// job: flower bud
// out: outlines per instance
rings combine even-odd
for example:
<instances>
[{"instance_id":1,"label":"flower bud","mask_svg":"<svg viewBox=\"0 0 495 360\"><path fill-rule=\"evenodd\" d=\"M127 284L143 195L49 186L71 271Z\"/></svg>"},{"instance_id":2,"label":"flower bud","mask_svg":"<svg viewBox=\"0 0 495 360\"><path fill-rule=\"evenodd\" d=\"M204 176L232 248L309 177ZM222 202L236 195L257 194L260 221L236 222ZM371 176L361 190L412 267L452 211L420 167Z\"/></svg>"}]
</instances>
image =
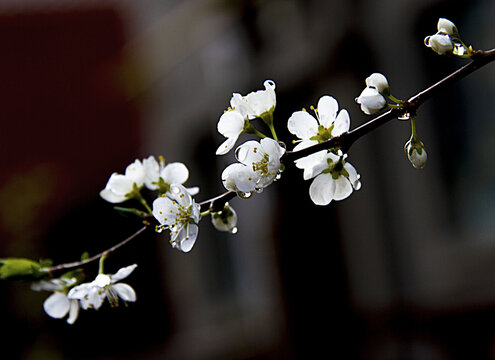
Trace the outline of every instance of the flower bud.
<instances>
[{"instance_id":1,"label":"flower bud","mask_svg":"<svg viewBox=\"0 0 495 360\"><path fill-rule=\"evenodd\" d=\"M413 136L412 136L410 140L405 144L404 149L406 153L409 160L413 166L415 168L419 169L423 168L426 164L427 158L427 154L423 143L419 140Z\"/></svg>"},{"instance_id":2,"label":"flower bud","mask_svg":"<svg viewBox=\"0 0 495 360\"><path fill-rule=\"evenodd\" d=\"M361 105L361 108L364 113L370 115L375 113L383 109L386 105L386 101L384 97L380 93L378 89L374 87L366 87L362 92L358 98L356 98L356 102Z\"/></svg>"},{"instance_id":3,"label":"flower bud","mask_svg":"<svg viewBox=\"0 0 495 360\"><path fill-rule=\"evenodd\" d=\"M224 209L220 212L212 213L211 218L212 223L216 229L220 231L224 231L234 233L237 231L236 224L237 226L237 215L234 209L226 202Z\"/></svg>"},{"instance_id":4,"label":"flower bud","mask_svg":"<svg viewBox=\"0 0 495 360\"><path fill-rule=\"evenodd\" d=\"M386 95L390 93L390 90L389 85L387 79L383 74L379 73L372 73L366 80L366 85L369 87L373 87L377 89L380 94L382 94Z\"/></svg>"},{"instance_id":5,"label":"flower bud","mask_svg":"<svg viewBox=\"0 0 495 360\"><path fill-rule=\"evenodd\" d=\"M437 25L438 32L441 33L453 36L453 35L457 36L458 35L458 31L454 23L449 20L444 18L440 18Z\"/></svg>"},{"instance_id":6,"label":"flower bud","mask_svg":"<svg viewBox=\"0 0 495 360\"><path fill-rule=\"evenodd\" d=\"M440 55L444 55L444 54L452 52L454 46L451 40L449 35L437 33L437 34L430 36L425 37L425 45Z\"/></svg>"}]
</instances>

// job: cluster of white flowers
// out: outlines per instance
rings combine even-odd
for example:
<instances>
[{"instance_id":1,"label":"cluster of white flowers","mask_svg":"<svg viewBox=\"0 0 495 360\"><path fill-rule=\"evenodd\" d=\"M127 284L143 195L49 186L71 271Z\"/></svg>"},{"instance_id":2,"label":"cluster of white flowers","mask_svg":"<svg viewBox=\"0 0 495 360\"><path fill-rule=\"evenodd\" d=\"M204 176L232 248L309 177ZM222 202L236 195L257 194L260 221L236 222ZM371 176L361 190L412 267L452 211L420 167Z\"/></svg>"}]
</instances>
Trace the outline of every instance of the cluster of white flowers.
<instances>
[{"instance_id":1,"label":"cluster of white flowers","mask_svg":"<svg viewBox=\"0 0 495 360\"><path fill-rule=\"evenodd\" d=\"M464 44L461 39L457 28L454 23L449 20L444 18L440 18L437 24L437 33L426 37L424 41L425 45L440 55L451 54L462 57L470 57L473 51L472 47Z\"/></svg>"},{"instance_id":2,"label":"cluster of white flowers","mask_svg":"<svg viewBox=\"0 0 495 360\"><path fill-rule=\"evenodd\" d=\"M44 302L43 307L46 313L52 318L61 319L68 315L67 323L72 324L77 320L80 308L84 310L91 309L99 310L106 298L112 306L117 306L120 298L124 303L136 301L136 294L134 290L130 285L118 282L130 275L137 265L135 264L120 269L116 274L99 274L91 283L83 283L77 286L78 278L68 276L55 279L43 280L33 283L30 287L36 291L49 291L54 292Z\"/></svg>"},{"instance_id":3,"label":"cluster of white flowers","mask_svg":"<svg viewBox=\"0 0 495 360\"><path fill-rule=\"evenodd\" d=\"M244 95L233 93L229 107L220 116L216 128L225 139L216 150L216 155L225 155L233 149L242 133L255 134L260 140L249 139L235 149L236 162L229 165L222 171L221 180L231 199L236 194L242 198L249 198L252 194L260 192L281 177L288 152L293 157L303 150L305 155L294 160L295 166L303 171L303 180L312 180L308 194L315 205L322 206L345 199L361 187L360 176L357 171L347 160L348 155L342 151L349 147L343 144L344 138L334 139L348 134L350 127L350 117L346 109L340 109L337 100L326 94L318 100L317 107L309 107L313 114L305 110L294 112L287 121L288 131L297 137L292 152L287 151L284 143L278 140L273 121L276 104L275 83L271 80L265 80L263 89ZM200 219L211 214L211 222L218 231L237 233L237 213L226 201L218 211L218 204L212 201L209 209L202 209L200 204L192 198L199 193L199 187L184 187L189 175L189 169L181 162L165 163L164 158L150 156L142 160L137 159L126 167L124 174L112 173L100 196L107 201L116 205L133 199L138 201L146 211L131 208L115 207L121 211L127 211L146 218L155 218L158 224L155 228L158 233L168 230L172 247L186 253L192 250L198 236ZM99 273L93 281L82 284L82 270L71 271L56 279L43 279L32 284L32 290L53 292L42 305L49 316L59 319L67 317L67 322L72 325L77 319L80 309L99 309L107 298L111 306L136 301L136 293L130 285L120 282L134 271L136 264L121 268L116 274L104 274L103 263L109 250L101 256ZM406 114L407 103L392 96L387 78L382 73L374 73L365 79L366 87L356 99L363 112L369 116L389 107ZM426 37L425 44L439 54L452 54L468 58L474 53L471 47L466 47L460 39L457 28L450 20L440 18L437 25L438 32L434 35ZM44 275L41 264L22 259L0 259L0 278L32 276L37 279ZM427 153L416 132L415 119L408 114L403 118L411 121L412 134L404 149L411 164L416 168L424 168L427 158ZM261 119L269 129L272 137L266 136L255 127L255 119ZM150 208L146 197L156 191ZM311 154L305 150L313 146L318 147Z\"/></svg>"}]
</instances>

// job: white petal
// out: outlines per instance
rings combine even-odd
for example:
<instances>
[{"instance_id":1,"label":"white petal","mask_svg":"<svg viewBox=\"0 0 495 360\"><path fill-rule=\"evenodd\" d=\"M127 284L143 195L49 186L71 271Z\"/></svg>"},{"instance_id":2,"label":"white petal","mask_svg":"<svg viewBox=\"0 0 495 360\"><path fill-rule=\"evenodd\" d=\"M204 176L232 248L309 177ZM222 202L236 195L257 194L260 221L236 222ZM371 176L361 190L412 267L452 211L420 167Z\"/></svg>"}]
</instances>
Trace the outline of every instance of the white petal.
<instances>
[{"instance_id":1,"label":"white petal","mask_svg":"<svg viewBox=\"0 0 495 360\"><path fill-rule=\"evenodd\" d=\"M349 181L352 183L350 184L355 184L358 179L359 181L359 176L356 169L349 163L346 162L344 165L344 169L348 172L349 176Z\"/></svg>"},{"instance_id":2,"label":"white petal","mask_svg":"<svg viewBox=\"0 0 495 360\"><path fill-rule=\"evenodd\" d=\"M69 316L67 320L67 323L72 324L77 320L79 312L80 305L78 300L70 300L70 305Z\"/></svg>"},{"instance_id":3,"label":"white petal","mask_svg":"<svg viewBox=\"0 0 495 360\"><path fill-rule=\"evenodd\" d=\"M124 195L120 195L116 194L109 189L105 189L101 191L100 191L99 195L106 201L110 202L111 203L120 203L126 201L127 199Z\"/></svg>"},{"instance_id":4,"label":"white petal","mask_svg":"<svg viewBox=\"0 0 495 360\"><path fill-rule=\"evenodd\" d=\"M238 138L238 136L233 136L228 138L217 148L216 153L216 155L222 155L226 154L234 147L236 142Z\"/></svg>"},{"instance_id":5,"label":"white petal","mask_svg":"<svg viewBox=\"0 0 495 360\"><path fill-rule=\"evenodd\" d=\"M65 294L59 292L55 292L47 298L44 302L43 307L46 313L51 317L59 319L64 317L69 311L70 304L69 300Z\"/></svg>"},{"instance_id":6,"label":"white petal","mask_svg":"<svg viewBox=\"0 0 495 360\"><path fill-rule=\"evenodd\" d=\"M111 190L115 195L122 196L129 193L133 190L133 180L130 178L121 174L113 173L110 178L105 188Z\"/></svg>"},{"instance_id":7,"label":"white petal","mask_svg":"<svg viewBox=\"0 0 495 360\"><path fill-rule=\"evenodd\" d=\"M113 275L110 275L111 283L114 283L123 279L130 275L134 270L137 266L137 264L135 264L119 269L118 272Z\"/></svg>"},{"instance_id":8,"label":"white petal","mask_svg":"<svg viewBox=\"0 0 495 360\"><path fill-rule=\"evenodd\" d=\"M264 155L262 147L260 143L254 140L250 140L239 146L236 150L236 156L237 160L245 165L251 166L253 163L261 161Z\"/></svg>"},{"instance_id":9,"label":"white petal","mask_svg":"<svg viewBox=\"0 0 495 360\"><path fill-rule=\"evenodd\" d=\"M330 96L326 95L319 99L317 108L320 122L321 126L322 125L326 128L330 127L334 121L336 117L338 109L338 105L337 100Z\"/></svg>"},{"instance_id":10,"label":"white petal","mask_svg":"<svg viewBox=\"0 0 495 360\"><path fill-rule=\"evenodd\" d=\"M313 181L310 187L309 191L311 200L317 205L328 205L332 200L334 195L335 189L335 184L332 178L331 174L319 174Z\"/></svg>"},{"instance_id":11,"label":"white petal","mask_svg":"<svg viewBox=\"0 0 495 360\"><path fill-rule=\"evenodd\" d=\"M187 224L186 226L182 227L173 240L176 246L180 251L185 252L189 252L193 247L196 241L197 236L199 231L199 227L195 224Z\"/></svg>"},{"instance_id":12,"label":"white petal","mask_svg":"<svg viewBox=\"0 0 495 360\"><path fill-rule=\"evenodd\" d=\"M167 194L167 196L181 206L188 207L193 203L193 200L191 196L187 190L183 185L179 184L172 184L170 188L170 193Z\"/></svg>"},{"instance_id":13,"label":"white petal","mask_svg":"<svg viewBox=\"0 0 495 360\"><path fill-rule=\"evenodd\" d=\"M76 299L80 300L86 297L92 287L89 283L86 283L79 285L72 288L67 295L69 299Z\"/></svg>"},{"instance_id":14,"label":"white petal","mask_svg":"<svg viewBox=\"0 0 495 360\"><path fill-rule=\"evenodd\" d=\"M302 158L295 161L296 167L304 170L303 176L304 180L310 179L320 174L322 170L328 167L327 158L326 153L327 155L327 150L322 150L318 152Z\"/></svg>"},{"instance_id":15,"label":"white petal","mask_svg":"<svg viewBox=\"0 0 495 360\"><path fill-rule=\"evenodd\" d=\"M332 131L332 136L338 136L348 131L350 127L350 118L348 113L346 109L342 109L339 113L334 123L334 127Z\"/></svg>"},{"instance_id":16,"label":"white petal","mask_svg":"<svg viewBox=\"0 0 495 360\"><path fill-rule=\"evenodd\" d=\"M235 186L237 190L245 193L250 192L255 190L257 184L260 180L260 175L253 171L251 166L244 166L243 168L236 172L232 174L233 179Z\"/></svg>"},{"instance_id":17,"label":"white petal","mask_svg":"<svg viewBox=\"0 0 495 360\"><path fill-rule=\"evenodd\" d=\"M260 144L264 152L270 156L270 158L272 157L280 159L282 157L286 150L281 146L279 144L276 140L269 138L264 138L260 140Z\"/></svg>"},{"instance_id":18,"label":"white petal","mask_svg":"<svg viewBox=\"0 0 495 360\"><path fill-rule=\"evenodd\" d=\"M317 140L313 140L305 139L300 142L294 147L293 151L298 151L314 145L318 144L318 142Z\"/></svg>"},{"instance_id":19,"label":"white petal","mask_svg":"<svg viewBox=\"0 0 495 360\"><path fill-rule=\"evenodd\" d=\"M199 193L200 189L199 187L190 187L186 188L187 192L192 196L197 195Z\"/></svg>"},{"instance_id":20,"label":"white petal","mask_svg":"<svg viewBox=\"0 0 495 360\"><path fill-rule=\"evenodd\" d=\"M389 88L388 82L386 78L383 74L379 73L373 73L365 81L367 86L376 88L382 94L384 90Z\"/></svg>"},{"instance_id":21,"label":"white petal","mask_svg":"<svg viewBox=\"0 0 495 360\"><path fill-rule=\"evenodd\" d=\"M318 131L318 124L317 120L306 111L297 111L292 114L288 121L288 130L299 138L302 139L308 139L311 137L316 135Z\"/></svg>"},{"instance_id":22,"label":"white petal","mask_svg":"<svg viewBox=\"0 0 495 360\"><path fill-rule=\"evenodd\" d=\"M335 181L335 187L334 200L338 201L347 198L352 193L353 189L352 185L351 184L347 178L343 176L339 176Z\"/></svg>"},{"instance_id":23,"label":"white petal","mask_svg":"<svg viewBox=\"0 0 495 360\"><path fill-rule=\"evenodd\" d=\"M243 131L244 125L244 118L239 111L228 111L223 113L219 120L217 124L217 131L225 137L232 137L237 136Z\"/></svg>"},{"instance_id":24,"label":"white petal","mask_svg":"<svg viewBox=\"0 0 495 360\"><path fill-rule=\"evenodd\" d=\"M186 166L182 163L178 162L174 162L166 165L162 170L160 175L167 184L182 184L187 181L189 175L189 171Z\"/></svg>"},{"instance_id":25,"label":"white petal","mask_svg":"<svg viewBox=\"0 0 495 360\"><path fill-rule=\"evenodd\" d=\"M104 300L107 292L97 287L91 287L89 293L88 292L88 297L80 300L81 304L81 306L85 309L90 308L99 309L101 306Z\"/></svg>"},{"instance_id":26,"label":"white petal","mask_svg":"<svg viewBox=\"0 0 495 360\"><path fill-rule=\"evenodd\" d=\"M146 187L151 190L155 190L159 187L155 184L158 182L160 174L160 166L156 160L153 156L149 156L149 157L143 160L143 166L145 174L145 178L144 182Z\"/></svg>"},{"instance_id":27,"label":"white petal","mask_svg":"<svg viewBox=\"0 0 495 360\"><path fill-rule=\"evenodd\" d=\"M227 168L226 167L222 173L221 178L224 186L227 190L234 191L238 191L238 190L235 184L235 174L236 172L244 170L246 166L242 164L238 163L230 164Z\"/></svg>"},{"instance_id":28,"label":"white petal","mask_svg":"<svg viewBox=\"0 0 495 360\"><path fill-rule=\"evenodd\" d=\"M118 296L126 302L135 302L136 300L136 294L133 288L127 284L123 283L119 283L111 286L112 287L110 288L116 292Z\"/></svg>"},{"instance_id":29,"label":"white petal","mask_svg":"<svg viewBox=\"0 0 495 360\"><path fill-rule=\"evenodd\" d=\"M136 159L132 164L128 165L125 172L125 176L131 180L131 182L135 182L138 186L142 186L144 182L145 174L144 168L140 160Z\"/></svg>"},{"instance_id":30,"label":"white petal","mask_svg":"<svg viewBox=\"0 0 495 360\"><path fill-rule=\"evenodd\" d=\"M152 212L154 217L163 225L169 225L174 222L177 215L177 204L174 204L173 201L166 197L160 197L155 199L152 205Z\"/></svg>"}]
</instances>

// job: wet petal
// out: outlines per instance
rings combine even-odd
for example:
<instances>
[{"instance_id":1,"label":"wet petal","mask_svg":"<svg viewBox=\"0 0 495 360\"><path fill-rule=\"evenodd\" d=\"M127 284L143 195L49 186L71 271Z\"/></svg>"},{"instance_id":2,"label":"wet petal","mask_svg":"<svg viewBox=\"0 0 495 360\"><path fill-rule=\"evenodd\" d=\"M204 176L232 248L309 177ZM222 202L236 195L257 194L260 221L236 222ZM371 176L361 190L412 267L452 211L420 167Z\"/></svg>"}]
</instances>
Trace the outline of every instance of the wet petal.
<instances>
[{"instance_id":1,"label":"wet petal","mask_svg":"<svg viewBox=\"0 0 495 360\"><path fill-rule=\"evenodd\" d=\"M159 221L161 225L168 225L172 224L175 220L177 212L177 204L174 204L172 200L167 197L160 197L155 199L152 206L153 210L152 211L154 217Z\"/></svg>"},{"instance_id":2,"label":"wet petal","mask_svg":"<svg viewBox=\"0 0 495 360\"><path fill-rule=\"evenodd\" d=\"M317 205L328 205L332 200L334 196L335 188L335 184L330 174L319 174L313 181L310 187L309 191L311 200Z\"/></svg>"},{"instance_id":3,"label":"wet petal","mask_svg":"<svg viewBox=\"0 0 495 360\"><path fill-rule=\"evenodd\" d=\"M177 247L180 250L184 252L189 252L194 245L198 234L199 228L196 224L188 224L182 228L179 232L176 239Z\"/></svg>"},{"instance_id":4,"label":"wet petal","mask_svg":"<svg viewBox=\"0 0 495 360\"><path fill-rule=\"evenodd\" d=\"M238 138L238 136L233 136L228 138L217 148L216 153L216 155L222 155L226 154L234 147L236 142Z\"/></svg>"},{"instance_id":5,"label":"wet petal","mask_svg":"<svg viewBox=\"0 0 495 360\"><path fill-rule=\"evenodd\" d=\"M217 131L225 137L229 137L238 136L243 131L244 125L244 119L240 112L236 111L227 111L221 116L217 124Z\"/></svg>"},{"instance_id":6,"label":"wet petal","mask_svg":"<svg viewBox=\"0 0 495 360\"><path fill-rule=\"evenodd\" d=\"M337 100L330 96L326 95L320 98L318 102L318 106L317 106L320 123L322 125L326 128L330 127L334 121L336 117L338 109L338 104Z\"/></svg>"},{"instance_id":7,"label":"wet petal","mask_svg":"<svg viewBox=\"0 0 495 360\"><path fill-rule=\"evenodd\" d=\"M317 120L306 111L297 111L292 114L288 121L288 130L299 138L302 139L308 139L313 136L317 134L318 130L318 124Z\"/></svg>"},{"instance_id":8,"label":"wet petal","mask_svg":"<svg viewBox=\"0 0 495 360\"><path fill-rule=\"evenodd\" d=\"M351 184L347 178L343 176L339 176L335 181L335 187L334 200L338 201L347 198L352 193L353 189L352 185Z\"/></svg>"}]
</instances>

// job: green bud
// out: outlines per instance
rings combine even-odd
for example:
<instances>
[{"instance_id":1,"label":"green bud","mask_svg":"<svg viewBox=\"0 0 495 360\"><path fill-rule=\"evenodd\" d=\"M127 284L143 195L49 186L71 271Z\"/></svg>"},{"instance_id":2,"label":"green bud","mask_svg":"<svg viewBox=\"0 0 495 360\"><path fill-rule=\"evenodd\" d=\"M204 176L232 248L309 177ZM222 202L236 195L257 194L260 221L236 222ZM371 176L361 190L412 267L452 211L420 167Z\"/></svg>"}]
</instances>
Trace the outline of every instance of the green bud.
<instances>
[{"instance_id":1,"label":"green bud","mask_svg":"<svg viewBox=\"0 0 495 360\"><path fill-rule=\"evenodd\" d=\"M0 260L0 279L5 280L29 280L38 279L44 276L45 274L41 269L41 265L38 263L28 259L20 258L5 258Z\"/></svg>"}]
</instances>

